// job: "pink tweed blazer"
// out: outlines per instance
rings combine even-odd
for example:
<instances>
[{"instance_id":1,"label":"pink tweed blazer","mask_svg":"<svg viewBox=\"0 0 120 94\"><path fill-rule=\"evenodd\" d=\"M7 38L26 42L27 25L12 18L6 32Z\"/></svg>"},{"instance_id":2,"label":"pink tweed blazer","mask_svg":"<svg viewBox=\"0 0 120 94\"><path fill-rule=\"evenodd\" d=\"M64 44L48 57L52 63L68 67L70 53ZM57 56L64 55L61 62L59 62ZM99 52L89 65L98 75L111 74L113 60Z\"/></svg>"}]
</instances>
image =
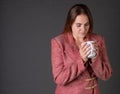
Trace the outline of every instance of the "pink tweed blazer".
<instances>
[{"instance_id":1,"label":"pink tweed blazer","mask_svg":"<svg viewBox=\"0 0 120 94\"><path fill-rule=\"evenodd\" d=\"M56 87L55 94L100 94L98 83L98 78L103 79L101 80L106 80L110 78L112 74L112 70L108 57L107 53L104 39L102 36L95 34L88 34L86 38L89 40L97 41L99 49L99 53L98 57L95 58L97 59L91 60L89 59L85 65L79 54L79 51L76 45L75 44L72 34L67 33L65 34L61 34L51 39L51 52L52 70L54 80L57 86Z\"/></svg>"}]
</instances>

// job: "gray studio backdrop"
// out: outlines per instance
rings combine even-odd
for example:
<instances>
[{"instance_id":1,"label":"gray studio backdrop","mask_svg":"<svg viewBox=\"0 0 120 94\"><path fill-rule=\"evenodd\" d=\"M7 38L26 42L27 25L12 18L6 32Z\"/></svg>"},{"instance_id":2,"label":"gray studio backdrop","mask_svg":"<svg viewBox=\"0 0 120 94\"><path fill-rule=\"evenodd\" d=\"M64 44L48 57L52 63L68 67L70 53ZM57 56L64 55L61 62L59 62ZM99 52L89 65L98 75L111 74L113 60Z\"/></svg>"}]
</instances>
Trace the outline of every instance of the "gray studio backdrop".
<instances>
[{"instance_id":1,"label":"gray studio backdrop","mask_svg":"<svg viewBox=\"0 0 120 94\"><path fill-rule=\"evenodd\" d=\"M99 80L101 92L101 94L120 94L119 84L120 74L120 70L119 66L120 66L119 52L120 44L119 39L120 18L119 20L120 14L120 4L119 0L64 0L0 0L0 94L54 94L55 87L55 83L53 81L51 65L50 41L52 37L57 35L62 32L65 21L66 16L68 11L71 6L77 3L86 3L91 10L94 20L94 32L98 33L102 35L106 38L106 42L108 54L110 59L113 70L113 76L107 81L103 81Z\"/></svg>"}]
</instances>

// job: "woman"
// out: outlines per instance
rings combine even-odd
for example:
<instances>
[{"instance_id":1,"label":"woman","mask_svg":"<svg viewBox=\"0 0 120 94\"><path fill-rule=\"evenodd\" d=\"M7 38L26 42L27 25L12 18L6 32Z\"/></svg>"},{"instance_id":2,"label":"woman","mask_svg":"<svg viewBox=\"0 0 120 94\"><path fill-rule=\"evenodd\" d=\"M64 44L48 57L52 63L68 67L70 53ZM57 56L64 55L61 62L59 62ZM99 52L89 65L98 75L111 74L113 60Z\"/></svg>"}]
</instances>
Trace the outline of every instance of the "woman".
<instances>
[{"instance_id":1,"label":"woman","mask_svg":"<svg viewBox=\"0 0 120 94\"><path fill-rule=\"evenodd\" d=\"M57 85L56 89L55 94L100 94L98 83L98 78L103 79L101 80L106 80L110 78L112 74L112 71L110 63L108 57L105 44L104 37L97 34L93 33L93 21L91 13L87 6L83 4L75 4L69 11L67 17L66 22L63 33L53 38L52 39L51 41L52 69L54 80ZM96 55L92 58L88 58L88 56L90 53L91 48L90 47L87 43L82 44L83 42L87 42L85 41L92 41L96 42L92 45L94 45Z\"/></svg>"}]
</instances>

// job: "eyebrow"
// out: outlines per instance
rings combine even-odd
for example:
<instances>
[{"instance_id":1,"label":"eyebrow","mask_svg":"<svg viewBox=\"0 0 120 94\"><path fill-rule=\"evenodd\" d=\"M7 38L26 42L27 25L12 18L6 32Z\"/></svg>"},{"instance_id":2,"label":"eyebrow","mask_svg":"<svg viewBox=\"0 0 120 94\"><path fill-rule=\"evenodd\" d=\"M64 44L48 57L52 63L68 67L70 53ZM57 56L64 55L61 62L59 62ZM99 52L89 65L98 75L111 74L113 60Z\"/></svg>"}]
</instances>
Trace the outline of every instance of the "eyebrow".
<instances>
[{"instance_id":1,"label":"eyebrow","mask_svg":"<svg viewBox=\"0 0 120 94\"><path fill-rule=\"evenodd\" d=\"M77 22L74 24L83 24L78 22ZM90 23L88 22L84 23L86 24Z\"/></svg>"}]
</instances>

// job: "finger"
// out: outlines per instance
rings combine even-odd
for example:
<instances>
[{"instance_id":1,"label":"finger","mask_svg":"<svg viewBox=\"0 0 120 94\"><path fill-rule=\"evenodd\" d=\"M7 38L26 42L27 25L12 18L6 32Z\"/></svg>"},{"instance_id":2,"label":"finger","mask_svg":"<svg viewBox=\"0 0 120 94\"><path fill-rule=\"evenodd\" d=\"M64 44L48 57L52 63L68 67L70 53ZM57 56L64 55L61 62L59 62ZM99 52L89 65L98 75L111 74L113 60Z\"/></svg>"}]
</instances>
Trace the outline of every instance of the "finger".
<instances>
[{"instance_id":1,"label":"finger","mask_svg":"<svg viewBox=\"0 0 120 94\"><path fill-rule=\"evenodd\" d=\"M98 55L99 51L98 47L97 46L95 53L96 52Z\"/></svg>"},{"instance_id":2,"label":"finger","mask_svg":"<svg viewBox=\"0 0 120 94\"><path fill-rule=\"evenodd\" d=\"M88 43L83 43L85 42L81 43L81 48L83 49L87 44Z\"/></svg>"},{"instance_id":3,"label":"finger","mask_svg":"<svg viewBox=\"0 0 120 94\"><path fill-rule=\"evenodd\" d=\"M94 47L98 47L98 44L96 43L94 43Z\"/></svg>"},{"instance_id":4,"label":"finger","mask_svg":"<svg viewBox=\"0 0 120 94\"><path fill-rule=\"evenodd\" d=\"M90 50L86 52L85 57L89 57L87 56L89 55L91 51Z\"/></svg>"},{"instance_id":5,"label":"finger","mask_svg":"<svg viewBox=\"0 0 120 94\"><path fill-rule=\"evenodd\" d=\"M83 53L87 47L86 48L87 44L86 42L85 44L83 44L80 48L80 49Z\"/></svg>"},{"instance_id":6,"label":"finger","mask_svg":"<svg viewBox=\"0 0 120 94\"><path fill-rule=\"evenodd\" d=\"M91 48L90 46L88 47L84 50L84 54L85 54L92 49Z\"/></svg>"},{"instance_id":7,"label":"finger","mask_svg":"<svg viewBox=\"0 0 120 94\"><path fill-rule=\"evenodd\" d=\"M87 44L83 47L83 51L84 51L90 48L90 46L91 45Z\"/></svg>"},{"instance_id":8,"label":"finger","mask_svg":"<svg viewBox=\"0 0 120 94\"><path fill-rule=\"evenodd\" d=\"M99 50L98 46L96 44L95 47L94 47L96 52L100 51Z\"/></svg>"}]
</instances>

